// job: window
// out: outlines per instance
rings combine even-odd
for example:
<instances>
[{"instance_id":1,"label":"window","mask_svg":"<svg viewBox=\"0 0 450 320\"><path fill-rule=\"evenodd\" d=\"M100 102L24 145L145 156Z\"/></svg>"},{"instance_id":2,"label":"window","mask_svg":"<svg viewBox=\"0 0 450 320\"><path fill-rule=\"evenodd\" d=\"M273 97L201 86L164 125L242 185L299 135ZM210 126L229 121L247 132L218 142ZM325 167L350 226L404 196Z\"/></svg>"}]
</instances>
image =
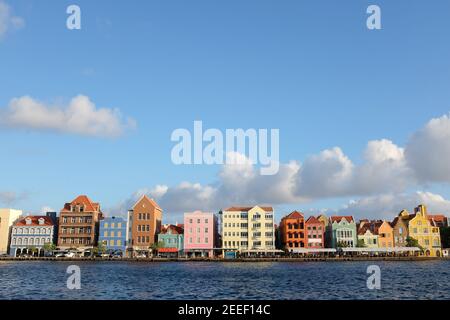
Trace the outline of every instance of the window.
<instances>
[{"instance_id":1,"label":"window","mask_svg":"<svg viewBox=\"0 0 450 320\"><path fill-rule=\"evenodd\" d=\"M207 232L209 231L207 227L205 229L205 233L209 233Z\"/></svg>"},{"instance_id":2,"label":"window","mask_svg":"<svg viewBox=\"0 0 450 320\"><path fill-rule=\"evenodd\" d=\"M122 244L122 240L117 240L117 246L121 246Z\"/></svg>"},{"instance_id":3,"label":"window","mask_svg":"<svg viewBox=\"0 0 450 320\"><path fill-rule=\"evenodd\" d=\"M204 242L207 243L208 243L208 238L206 237Z\"/></svg>"},{"instance_id":4,"label":"window","mask_svg":"<svg viewBox=\"0 0 450 320\"><path fill-rule=\"evenodd\" d=\"M208 219L206 217L205 221L206 225L208 223Z\"/></svg>"},{"instance_id":5,"label":"window","mask_svg":"<svg viewBox=\"0 0 450 320\"><path fill-rule=\"evenodd\" d=\"M117 226L117 228L122 228L122 223L118 223Z\"/></svg>"}]
</instances>

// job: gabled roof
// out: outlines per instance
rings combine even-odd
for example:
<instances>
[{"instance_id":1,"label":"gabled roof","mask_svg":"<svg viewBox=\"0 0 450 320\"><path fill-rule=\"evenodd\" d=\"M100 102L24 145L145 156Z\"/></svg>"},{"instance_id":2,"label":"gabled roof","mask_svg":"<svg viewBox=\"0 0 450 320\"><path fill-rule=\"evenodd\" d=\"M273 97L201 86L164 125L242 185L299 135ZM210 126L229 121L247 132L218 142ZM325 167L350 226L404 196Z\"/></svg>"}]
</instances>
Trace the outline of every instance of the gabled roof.
<instances>
[{"instance_id":1,"label":"gabled roof","mask_svg":"<svg viewBox=\"0 0 450 320\"><path fill-rule=\"evenodd\" d=\"M14 226L55 226L51 218L46 216L28 216L22 218L15 223L14 222ZM41 219L41 217L44 221L45 222L41 225L39 223L39 219ZM29 219L31 219L31 224L26 224L26 220Z\"/></svg>"},{"instance_id":2,"label":"gabled roof","mask_svg":"<svg viewBox=\"0 0 450 320\"><path fill-rule=\"evenodd\" d=\"M61 211L66 212L70 211L70 206L80 205L81 204L85 206L85 210L83 211L90 212L100 211L100 207L99 203L95 203L91 201L89 197L85 195L80 195L71 202L70 203L66 203L64 207Z\"/></svg>"},{"instance_id":3,"label":"gabled roof","mask_svg":"<svg viewBox=\"0 0 450 320\"><path fill-rule=\"evenodd\" d=\"M142 195L138 201L133 205L132 210L134 210L136 206L144 200L144 199L150 202L152 206L153 206L157 209L162 210L159 206L154 199L150 198L145 194L143 195Z\"/></svg>"},{"instance_id":4,"label":"gabled roof","mask_svg":"<svg viewBox=\"0 0 450 320\"><path fill-rule=\"evenodd\" d=\"M296 211L294 211L292 212L283 218L284 219L304 219L304 214L300 212Z\"/></svg>"},{"instance_id":5,"label":"gabled roof","mask_svg":"<svg viewBox=\"0 0 450 320\"><path fill-rule=\"evenodd\" d=\"M162 229L160 233L163 234L167 234L169 231L170 230L172 234L183 234L184 232L183 228L174 225L170 225Z\"/></svg>"},{"instance_id":6,"label":"gabled roof","mask_svg":"<svg viewBox=\"0 0 450 320\"><path fill-rule=\"evenodd\" d=\"M350 222L354 222L353 216L331 216L330 218L332 223L335 222L339 222L337 223L341 222L341 221L344 217L346 221L350 223Z\"/></svg>"},{"instance_id":7,"label":"gabled roof","mask_svg":"<svg viewBox=\"0 0 450 320\"><path fill-rule=\"evenodd\" d=\"M231 207L224 210L222 211L232 211L247 212L254 208L256 206L250 207L246 206L248 207L242 206L243 207L237 206L233 206L235 207ZM273 212L273 207L259 207L263 210L267 212Z\"/></svg>"},{"instance_id":8,"label":"gabled roof","mask_svg":"<svg viewBox=\"0 0 450 320\"><path fill-rule=\"evenodd\" d=\"M310 216L306 221L305 223L310 224L322 223L322 221L318 220L316 217L312 216Z\"/></svg>"},{"instance_id":9,"label":"gabled roof","mask_svg":"<svg viewBox=\"0 0 450 320\"><path fill-rule=\"evenodd\" d=\"M374 231L370 229L371 225L368 223L364 223L362 227L358 228L357 233L358 235L362 235L366 234L367 230L368 231L372 234L374 235Z\"/></svg>"},{"instance_id":10,"label":"gabled roof","mask_svg":"<svg viewBox=\"0 0 450 320\"><path fill-rule=\"evenodd\" d=\"M447 217L445 215L439 214L435 214L433 215L428 215L428 216L429 219L433 219L434 221L443 222L447 221Z\"/></svg>"}]
</instances>

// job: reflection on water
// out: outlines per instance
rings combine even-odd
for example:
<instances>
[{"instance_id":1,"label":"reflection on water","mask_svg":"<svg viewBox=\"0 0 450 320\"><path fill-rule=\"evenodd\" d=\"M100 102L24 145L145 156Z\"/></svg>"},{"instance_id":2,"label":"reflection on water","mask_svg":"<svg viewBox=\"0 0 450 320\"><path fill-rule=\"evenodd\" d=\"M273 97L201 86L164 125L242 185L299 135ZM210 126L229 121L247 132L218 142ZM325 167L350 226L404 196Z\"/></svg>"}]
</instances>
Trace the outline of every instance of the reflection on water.
<instances>
[{"instance_id":1,"label":"reflection on water","mask_svg":"<svg viewBox=\"0 0 450 320\"><path fill-rule=\"evenodd\" d=\"M66 288L66 269L72 262L0 262L0 299L189 299L341 299L450 299L450 261L427 261L420 262L330 262L285 263L281 262L245 263L177 262L157 263L110 262L80 262L82 290L70 290ZM366 271L369 264L378 264L382 270L381 290L370 291L366 286L367 275Z\"/></svg>"}]
</instances>

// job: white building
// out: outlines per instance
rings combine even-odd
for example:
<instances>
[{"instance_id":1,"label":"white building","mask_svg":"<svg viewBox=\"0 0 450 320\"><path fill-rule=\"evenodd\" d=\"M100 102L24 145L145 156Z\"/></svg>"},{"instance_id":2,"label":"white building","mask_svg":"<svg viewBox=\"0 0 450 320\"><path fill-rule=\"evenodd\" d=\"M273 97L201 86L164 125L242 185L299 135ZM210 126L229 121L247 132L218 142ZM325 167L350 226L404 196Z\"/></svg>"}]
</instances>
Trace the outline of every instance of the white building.
<instances>
[{"instance_id":1,"label":"white building","mask_svg":"<svg viewBox=\"0 0 450 320\"><path fill-rule=\"evenodd\" d=\"M227 209L222 212L222 224L221 228L222 234L222 243L223 251L234 251L242 253L270 253L275 251L274 211L272 207L265 207L256 206L252 207L232 207Z\"/></svg>"},{"instance_id":2,"label":"white building","mask_svg":"<svg viewBox=\"0 0 450 320\"><path fill-rule=\"evenodd\" d=\"M6 209L0 209L0 254L8 254L8 247L10 239L11 227L16 220L22 215L22 210Z\"/></svg>"},{"instance_id":3,"label":"white building","mask_svg":"<svg viewBox=\"0 0 450 320\"><path fill-rule=\"evenodd\" d=\"M27 216L14 223L11 234L10 253L11 256L18 256L22 254L33 255L44 255L44 245L47 243L54 243L55 239L55 230L56 226L55 221L56 217L48 216ZM33 248L37 250L36 252L31 252Z\"/></svg>"}]
</instances>

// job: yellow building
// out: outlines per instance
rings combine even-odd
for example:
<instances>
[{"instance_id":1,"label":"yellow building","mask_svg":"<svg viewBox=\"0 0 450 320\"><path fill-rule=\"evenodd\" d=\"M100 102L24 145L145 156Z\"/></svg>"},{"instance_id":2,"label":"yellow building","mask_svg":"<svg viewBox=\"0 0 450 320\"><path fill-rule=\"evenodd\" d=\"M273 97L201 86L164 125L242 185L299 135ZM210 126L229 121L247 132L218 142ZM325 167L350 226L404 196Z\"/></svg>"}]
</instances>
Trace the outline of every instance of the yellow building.
<instances>
[{"instance_id":1,"label":"yellow building","mask_svg":"<svg viewBox=\"0 0 450 320\"><path fill-rule=\"evenodd\" d=\"M253 207L232 207L222 211L222 243L223 251L234 251L251 254L266 253L273 252L275 249L274 212L272 207L263 207L255 206Z\"/></svg>"},{"instance_id":2,"label":"yellow building","mask_svg":"<svg viewBox=\"0 0 450 320\"><path fill-rule=\"evenodd\" d=\"M415 214L410 214L405 210L399 213L399 218L403 219L408 225L408 236L412 238L417 240L419 244L423 249L423 254L427 256L437 257L441 257L441 243L440 236L439 227L433 225L428 217L427 210L425 205L419 205L415 210Z\"/></svg>"},{"instance_id":3,"label":"yellow building","mask_svg":"<svg viewBox=\"0 0 450 320\"><path fill-rule=\"evenodd\" d=\"M22 215L22 210L6 209L0 209L0 254L4 254L8 253L8 249L10 236L10 232L12 224Z\"/></svg>"}]
</instances>

